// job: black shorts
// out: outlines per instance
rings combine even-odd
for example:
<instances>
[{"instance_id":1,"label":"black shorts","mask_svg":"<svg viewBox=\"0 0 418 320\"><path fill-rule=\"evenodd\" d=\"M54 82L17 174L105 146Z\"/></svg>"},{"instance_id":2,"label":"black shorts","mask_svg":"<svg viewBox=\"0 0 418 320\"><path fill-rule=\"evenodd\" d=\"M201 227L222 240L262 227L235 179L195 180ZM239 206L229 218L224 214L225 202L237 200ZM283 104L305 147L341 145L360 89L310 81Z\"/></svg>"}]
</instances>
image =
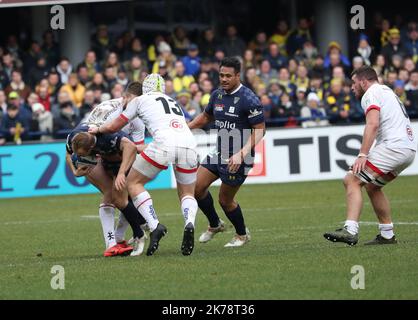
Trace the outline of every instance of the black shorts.
<instances>
[{"instance_id":1,"label":"black shorts","mask_svg":"<svg viewBox=\"0 0 418 320\"><path fill-rule=\"evenodd\" d=\"M211 159L208 155L205 162L200 165L207 169L215 175L220 178L222 182L230 186L238 186L242 185L245 181L247 177L249 171L252 167L252 165L242 164L239 168L236 173L231 173L228 171L227 164L223 164L219 163L218 164L210 163L211 160L213 163L213 158Z\"/></svg>"},{"instance_id":2,"label":"black shorts","mask_svg":"<svg viewBox=\"0 0 418 320\"><path fill-rule=\"evenodd\" d=\"M103 167L106 171L111 172L113 176L117 176L118 173L120 168L121 161L110 161L102 159L102 163Z\"/></svg>"}]
</instances>

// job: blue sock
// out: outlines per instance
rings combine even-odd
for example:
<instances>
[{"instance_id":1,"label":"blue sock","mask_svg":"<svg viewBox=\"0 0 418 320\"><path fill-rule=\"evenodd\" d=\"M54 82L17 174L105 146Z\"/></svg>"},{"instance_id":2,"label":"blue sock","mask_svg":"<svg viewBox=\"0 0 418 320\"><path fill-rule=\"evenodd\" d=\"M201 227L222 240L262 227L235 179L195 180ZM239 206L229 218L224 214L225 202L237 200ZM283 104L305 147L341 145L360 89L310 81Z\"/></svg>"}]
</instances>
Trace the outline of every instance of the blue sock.
<instances>
[{"instance_id":1,"label":"blue sock","mask_svg":"<svg viewBox=\"0 0 418 320\"><path fill-rule=\"evenodd\" d=\"M229 212L227 212L224 210L227 217L231 222L235 228L238 235L245 235L246 233L246 229L245 225L244 220L240 206L239 207L239 203L236 208L233 210Z\"/></svg>"},{"instance_id":2,"label":"blue sock","mask_svg":"<svg viewBox=\"0 0 418 320\"><path fill-rule=\"evenodd\" d=\"M203 213L204 213L208 220L209 221L210 227L214 228L219 226L220 221L219 217L216 212L214 205L213 199L209 191L208 191L207 195L205 198L201 199L196 199L199 207Z\"/></svg>"}]
</instances>

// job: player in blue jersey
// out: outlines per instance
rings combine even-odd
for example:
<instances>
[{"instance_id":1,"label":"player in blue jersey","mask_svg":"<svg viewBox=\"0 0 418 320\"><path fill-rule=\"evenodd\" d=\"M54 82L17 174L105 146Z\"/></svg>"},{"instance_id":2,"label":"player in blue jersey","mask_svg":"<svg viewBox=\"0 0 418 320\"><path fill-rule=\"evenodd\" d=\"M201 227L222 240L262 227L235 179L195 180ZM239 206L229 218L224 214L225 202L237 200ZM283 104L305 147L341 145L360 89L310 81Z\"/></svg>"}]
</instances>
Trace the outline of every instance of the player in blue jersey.
<instances>
[{"instance_id":1,"label":"player in blue jersey","mask_svg":"<svg viewBox=\"0 0 418 320\"><path fill-rule=\"evenodd\" d=\"M123 255L131 253L131 255L141 255L145 242L145 237L141 225L143 221L132 202L128 200L128 196L126 187L125 176L129 171L137 153L137 149L134 143L128 138L127 134L120 132L113 134L107 134L95 136L88 133L88 126L84 125L79 125L70 133L67 139L67 158L71 156L71 161L67 160L74 174L78 176L83 175L87 175L90 177L100 177L100 181L90 180L105 196L103 185L108 180L112 186L111 195L112 202L122 213L131 226L133 231L133 247L117 245L106 250L104 256ZM84 165L89 156L95 158L96 155L100 155L99 161L95 166ZM93 170L98 172L90 174Z\"/></svg>"},{"instance_id":2,"label":"player in blue jersey","mask_svg":"<svg viewBox=\"0 0 418 320\"><path fill-rule=\"evenodd\" d=\"M221 61L219 76L221 87L212 93L207 108L189 124L190 129L202 128L214 121L215 126L218 131L217 148L215 152L210 153L206 159L198 169L195 196L198 202L199 207L209 220L209 228L200 236L199 241L204 243L212 239L216 233L224 231L225 225L218 215L214 207L213 199L208 189L215 180L221 179L221 185L219 195L219 202L224 212L235 228L236 234L233 238L225 247L235 247L242 246L250 240L249 231L246 227L240 206L234 199L240 187L244 182L254 162L254 146L263 138L265 131L263 108L258 98L251 90L240 83L240 61L234 57L227 57Z\"/></svg>"}]
</instances>

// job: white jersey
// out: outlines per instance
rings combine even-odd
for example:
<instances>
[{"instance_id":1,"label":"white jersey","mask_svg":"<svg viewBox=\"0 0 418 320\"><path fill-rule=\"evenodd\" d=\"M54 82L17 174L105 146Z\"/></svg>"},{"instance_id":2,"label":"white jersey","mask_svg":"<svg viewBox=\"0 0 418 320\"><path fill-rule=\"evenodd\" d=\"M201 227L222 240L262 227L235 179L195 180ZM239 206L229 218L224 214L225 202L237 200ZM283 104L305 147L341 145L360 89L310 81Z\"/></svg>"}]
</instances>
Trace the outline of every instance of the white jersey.
<instances>
[{"instance_id":1,"label":"white jersey","mask_svg":"<svg viewBox=\"0 0 418 320\"><path fill-rule=\"evenodd\" d=\"M156 143L161 146L165 146L169 147L174 146L179 147L196 148L196 141L186 122L181 108L175 100L164 94L159 92L149 92L133 99L122 113L121 117L127 121L133 121L139 117L143 122Z\"/></svg>"},{"instance_id":2,"label":"white jersey","mask_svg":"<svg viewBox=\"0 0 418 320\"><path fill-rule=\"evenodd\" d=\"M95 107L87 118L86 123L89 125L93 124L99 126L105 123L107 123L118 117L122 114L123 110L123 98L118 98L105 101L101 103ZM141 119L137 118L132 121L121 129L130 136L135 144L142 144L144 141L145 130L145 126Z\"/></svg>"},{"instance_id":3,"label":"white jersey","mask_svg":"<svg viewBox=\"0 0 418 320\"><path fill-rule=\"evenodd\" d=\"M382 85L376 83L369 87L361 99L361 105L366 115L371 109L376 109L380 111L380 122L376 140L376 145L382 144L388 148L393 149L401 149L405 148L417 151L417 138L412 129L410 121L404 106L398 97L389 87Z\"/></svg>"}]
</instances>

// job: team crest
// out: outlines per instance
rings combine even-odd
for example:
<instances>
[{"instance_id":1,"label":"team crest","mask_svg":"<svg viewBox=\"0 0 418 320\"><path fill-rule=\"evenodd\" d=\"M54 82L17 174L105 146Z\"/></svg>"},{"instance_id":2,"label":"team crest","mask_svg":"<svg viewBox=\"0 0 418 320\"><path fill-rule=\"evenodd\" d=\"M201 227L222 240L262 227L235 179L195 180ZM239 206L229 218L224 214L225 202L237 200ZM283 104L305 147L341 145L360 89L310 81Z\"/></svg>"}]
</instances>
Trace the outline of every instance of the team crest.
<instances>
[{"instance_id":1,"label":"team crest","mask_svg":"<svg viewBox=\"0 0 418 320\"><path fill-rule=\"evenodd\" d=\"M234 97L234 101L233 99L234 104L238 103L238 102L240 99L240 97Z\"/></svg>"},{"instance_id":2,"label":"team crest","mask_svg":"<svg viewBox=\"0 0 418 320\"><path fill-rule=\"evenodd\" d=\"M217 97L218 99L222 99L222 94L220 92Z\"/></svg>"}]
</instances>

